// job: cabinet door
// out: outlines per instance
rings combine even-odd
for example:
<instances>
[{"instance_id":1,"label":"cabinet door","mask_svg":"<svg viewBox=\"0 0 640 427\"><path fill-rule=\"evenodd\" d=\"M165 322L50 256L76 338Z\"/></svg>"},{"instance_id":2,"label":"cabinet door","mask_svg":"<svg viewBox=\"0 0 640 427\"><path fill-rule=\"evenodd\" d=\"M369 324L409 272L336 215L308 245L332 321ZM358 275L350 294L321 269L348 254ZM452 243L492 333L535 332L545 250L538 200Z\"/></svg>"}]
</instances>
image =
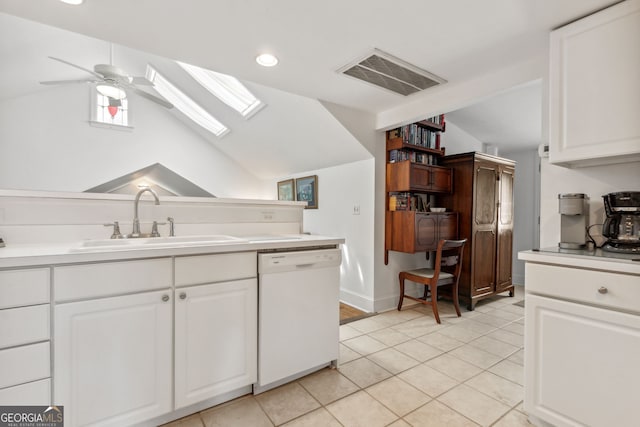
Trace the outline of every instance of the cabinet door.
<instances>
[{"instance_id":1,"label":"cabinet door","mask_svg":"<svg viewBox=\"0 0 640 427\"><path fill-rule=\"evenodd\" d=\"M176 409L252 384L257 381L257 281L256 278L181 288L175 291L175 399Z\"/></svg>"},{"instance_id":2,"label":"cabinet door","mask_svg":"<svg viewBox=\"0 0 640 427\"><path fill-rule=\"evenodd\" d=\"M447 213L438 215L438 228L439 240L443 239L448 240L454 240L458 238L458 218L457 214L453 213Z\"/></svg>"},{"instance_id":3,"label":"cabinet door","mask_svg":"<svg viewBox=\"0 0 640 427\"><path fill-rule=\"evenodd\" d=\"M446 193L450 193L452 189L452 170L448 168L433 166L430 169L430 192Z\"/></svg>"},{"instance_id":4,"label":"cabinet door","mask_svg":"<svg viewBox=\"0 0 640 427\"><path fill-rule=\"evenodd\" d=\"M472 233L472 239L471 280L473 288L473 296L495 291L496 240L497 200L497 165L488 162L477 161L475 167L474 193Z\"/></svg>"},{"instance_id":5,"label":"cabinet door","mask_svg":"<svg viewBox=\"0 0 640 427\"><path fill-rule=\"evenodd\" d=\"M499 174L499 187L498 228L497 245L496 286L496 291L498 292L512 285L512 253L513 231L513 214L514 210L513 201L514 177L514 169L509 167L501 167Z\"/></svg>"},{"instance_id":6,"label":"cabinet door","mask_svg":"<svg viewBox=\"0 0 640 427\"><path fill-rule=\"evenodd\" d=\"M549 162L564 165L589 165L637 161L640 157L640 121L638 117L640 106L640 1L625 1L553 31L550 36L549 123Z\"/></svg>"},{"instance_id":7,"label":"cabinet door","mask_svg":"<svg viewBox=\"0 0 640 427\"><path fill-rule=\"evenodd\" d=\"M172 305L169 290L56 305L55 310L54 349L54 403L65 407L65 425L72 427L98 424L102 426L117 426L132 425L171 411L172 397Z\"/></svg>"},{"instance_id":8,"label":"cabinet door","mask_svg":"<svg viewBox=\"0 0 640 427\"><path fill-rule=\"evenodd\" d=\"M415 230L415 236L406 235L402 238L409 239L415 238L415 251L431 251L437 249L438 237L438 216L431 214L422 214L416 213L415 218L416 223Z\"/></svg>"},{"instance_id":9,"label":"cabinet door","mask_svg":"<svg viewBox=\"0 0 640 427\"><path fill-rule=\"evenodd\" d=\"M525 411L558 427L586 425L596 427L629 426L638 424L637 414L638 400L640 393L640 370L638 366L640 343L640 316L527 294L525 308L525 384Z\"/></svg>"}]
</instances>

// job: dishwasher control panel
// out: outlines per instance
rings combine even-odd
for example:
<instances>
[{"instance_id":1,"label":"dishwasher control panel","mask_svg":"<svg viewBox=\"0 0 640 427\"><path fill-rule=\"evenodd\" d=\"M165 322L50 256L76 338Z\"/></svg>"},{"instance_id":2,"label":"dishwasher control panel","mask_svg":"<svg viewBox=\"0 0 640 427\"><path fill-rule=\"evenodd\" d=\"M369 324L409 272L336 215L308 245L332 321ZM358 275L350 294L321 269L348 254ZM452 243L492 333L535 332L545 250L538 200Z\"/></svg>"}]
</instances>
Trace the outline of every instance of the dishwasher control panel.
<instances>
[{"instance_id":1,"label":"dishwasher control panel","mask_svg":"<svg viewBox=\"0 0 640 427\"><path fill-rule=\"evenodd\" d=\"M289 271L303 269L313 269L317 268L338 266L341 264L342 256L340 249L326 249L322 250L299 251L291 252L280 252L263 254L259 254L258 261L258 270L259 274L282 271Z\"/></svg>"}]
</instances>

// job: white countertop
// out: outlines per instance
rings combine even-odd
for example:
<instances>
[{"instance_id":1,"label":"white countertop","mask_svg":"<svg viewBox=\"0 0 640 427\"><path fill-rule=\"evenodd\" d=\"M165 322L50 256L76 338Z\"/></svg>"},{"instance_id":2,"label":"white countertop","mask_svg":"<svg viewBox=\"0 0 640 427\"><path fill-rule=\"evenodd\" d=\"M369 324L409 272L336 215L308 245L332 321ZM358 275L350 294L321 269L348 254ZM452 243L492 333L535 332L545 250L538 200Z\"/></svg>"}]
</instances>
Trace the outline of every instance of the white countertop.
<instances>
[{"instance_id":1,"label":"white countertop","mask_svg":"<svg viewBox=\"0 0 640 427\"><path fill-rule=\"evenodd\" d=\"M163 257L219 253L254 251L295 249L329 245L337 245L345 242L344 238L331 237L315 235L300 234L300 235L243 236L239 242L203 243L186 243L169 247L125 246L116 249L96 248L79 252L77 249L82 242L36 245L32 244L18 245L8 245L0 250L0 268L21 267L103 261Z\"/></svg>"},{"instance_id":2,"label":"white countertop","mask_svg":"<svg viewBox=\"0 0 640 427\"><path fill-rule=\"evenodd\" d=\"M543 248L536 250L522 251L518 253L518 259L530 262L559 265L569 267L578 268L582 268L640 275L640 254L621 254L603 251L599 249L594 251L580 250L572 250L553 248Z\"/></svg>"}]
</instances>

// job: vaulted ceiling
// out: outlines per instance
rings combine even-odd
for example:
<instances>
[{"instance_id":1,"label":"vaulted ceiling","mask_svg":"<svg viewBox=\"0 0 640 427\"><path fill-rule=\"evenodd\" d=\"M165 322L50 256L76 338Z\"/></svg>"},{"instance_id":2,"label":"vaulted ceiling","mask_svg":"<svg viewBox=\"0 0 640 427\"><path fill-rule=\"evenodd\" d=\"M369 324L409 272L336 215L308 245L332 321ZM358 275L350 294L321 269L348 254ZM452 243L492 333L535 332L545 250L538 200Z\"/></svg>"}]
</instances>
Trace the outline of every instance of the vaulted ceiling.
<instances>
[{"instance_id":1,"label":"vaulted ceiling","mask_svg":"<svg viewBox=\"0 0 640 427\"><path fill-rule=\"evenodd\" d=\"M543 77L549 30L617 2L610 0L453 0L411 0L400 2L377 0L328 0L321 2L241 0L210 1L206 0L112 0L108 1L86 0L82 6L73 7L54 0L36 2L0 0L0 11L34 20L159 56L179 60L238 77L258 92L272 92L275 100L267 107L284 114L281 119L269 118L281 132L288 124L296 128L306 114L319 114L319 129L328 126L329 114L324 119L317 101L324 101L364 111L375 117L376 128L381 129L433 113L445 113L467 107L472 109L451 116L461 128L473 128L496 141L511 130L496 128L480 130L478 114L505 107L514 114L522 110L521 118L529 114L532 104L541 102L528 82ZM448 80L444 85L405 97L339 74L336 70L370 52L375 47ZM265 50L276 54L281 61L277 67L267 69L256 65L254 57ZM327 137L342 140L349 134L337 124L330 126L334 134L318 133L317 145L326 142ZM500 87L501 78L505 85L518 86L529 106L521 107L516 96L506 96L509 87ZM85 64L105 62L105 49L96 49L84 58ZM535 71L521 72L522 77L503 79L506 70L528 70L535 61ZM249 152L249 147L242 147L233 154L238 159ZM10 49L15 39L2 37L3 48ZM505 103L499 107L500 97L491 98L490 90L500 92ZM287 140L275 150L285 153L292 141ZM284 97L290 101L290 106L280 108L278 104ZM353 149L353 158L367 157L365 153ZM472 105L478 102L488 102L485 107ZM492 77L497 83L485 85ZM64 56L51 51L51 56ZM510 123L519 123L514 116Z\"/></svg>"}]
</instances>

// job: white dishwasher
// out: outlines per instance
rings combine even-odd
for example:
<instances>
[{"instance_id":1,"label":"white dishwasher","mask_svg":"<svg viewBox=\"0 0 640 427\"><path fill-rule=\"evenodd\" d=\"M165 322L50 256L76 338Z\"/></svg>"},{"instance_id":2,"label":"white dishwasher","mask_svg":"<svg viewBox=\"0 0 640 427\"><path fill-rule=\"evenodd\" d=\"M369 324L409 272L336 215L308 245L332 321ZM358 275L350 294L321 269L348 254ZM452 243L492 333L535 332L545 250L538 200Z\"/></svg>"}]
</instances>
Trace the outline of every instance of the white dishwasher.
<instances>
[{"instance_id":1,"label":"white dishwasher","mask_svg":"<svg viewBox=\"0 0 640 427\"><path fill-rule=\"evenodd\" d=\"M254 387L255 395L333 363L339 358L339 290L341 255L341 249L325 249L264 253L258 255L259 290L258 301L258 382Z\"/></svg>"}]
</instances>

